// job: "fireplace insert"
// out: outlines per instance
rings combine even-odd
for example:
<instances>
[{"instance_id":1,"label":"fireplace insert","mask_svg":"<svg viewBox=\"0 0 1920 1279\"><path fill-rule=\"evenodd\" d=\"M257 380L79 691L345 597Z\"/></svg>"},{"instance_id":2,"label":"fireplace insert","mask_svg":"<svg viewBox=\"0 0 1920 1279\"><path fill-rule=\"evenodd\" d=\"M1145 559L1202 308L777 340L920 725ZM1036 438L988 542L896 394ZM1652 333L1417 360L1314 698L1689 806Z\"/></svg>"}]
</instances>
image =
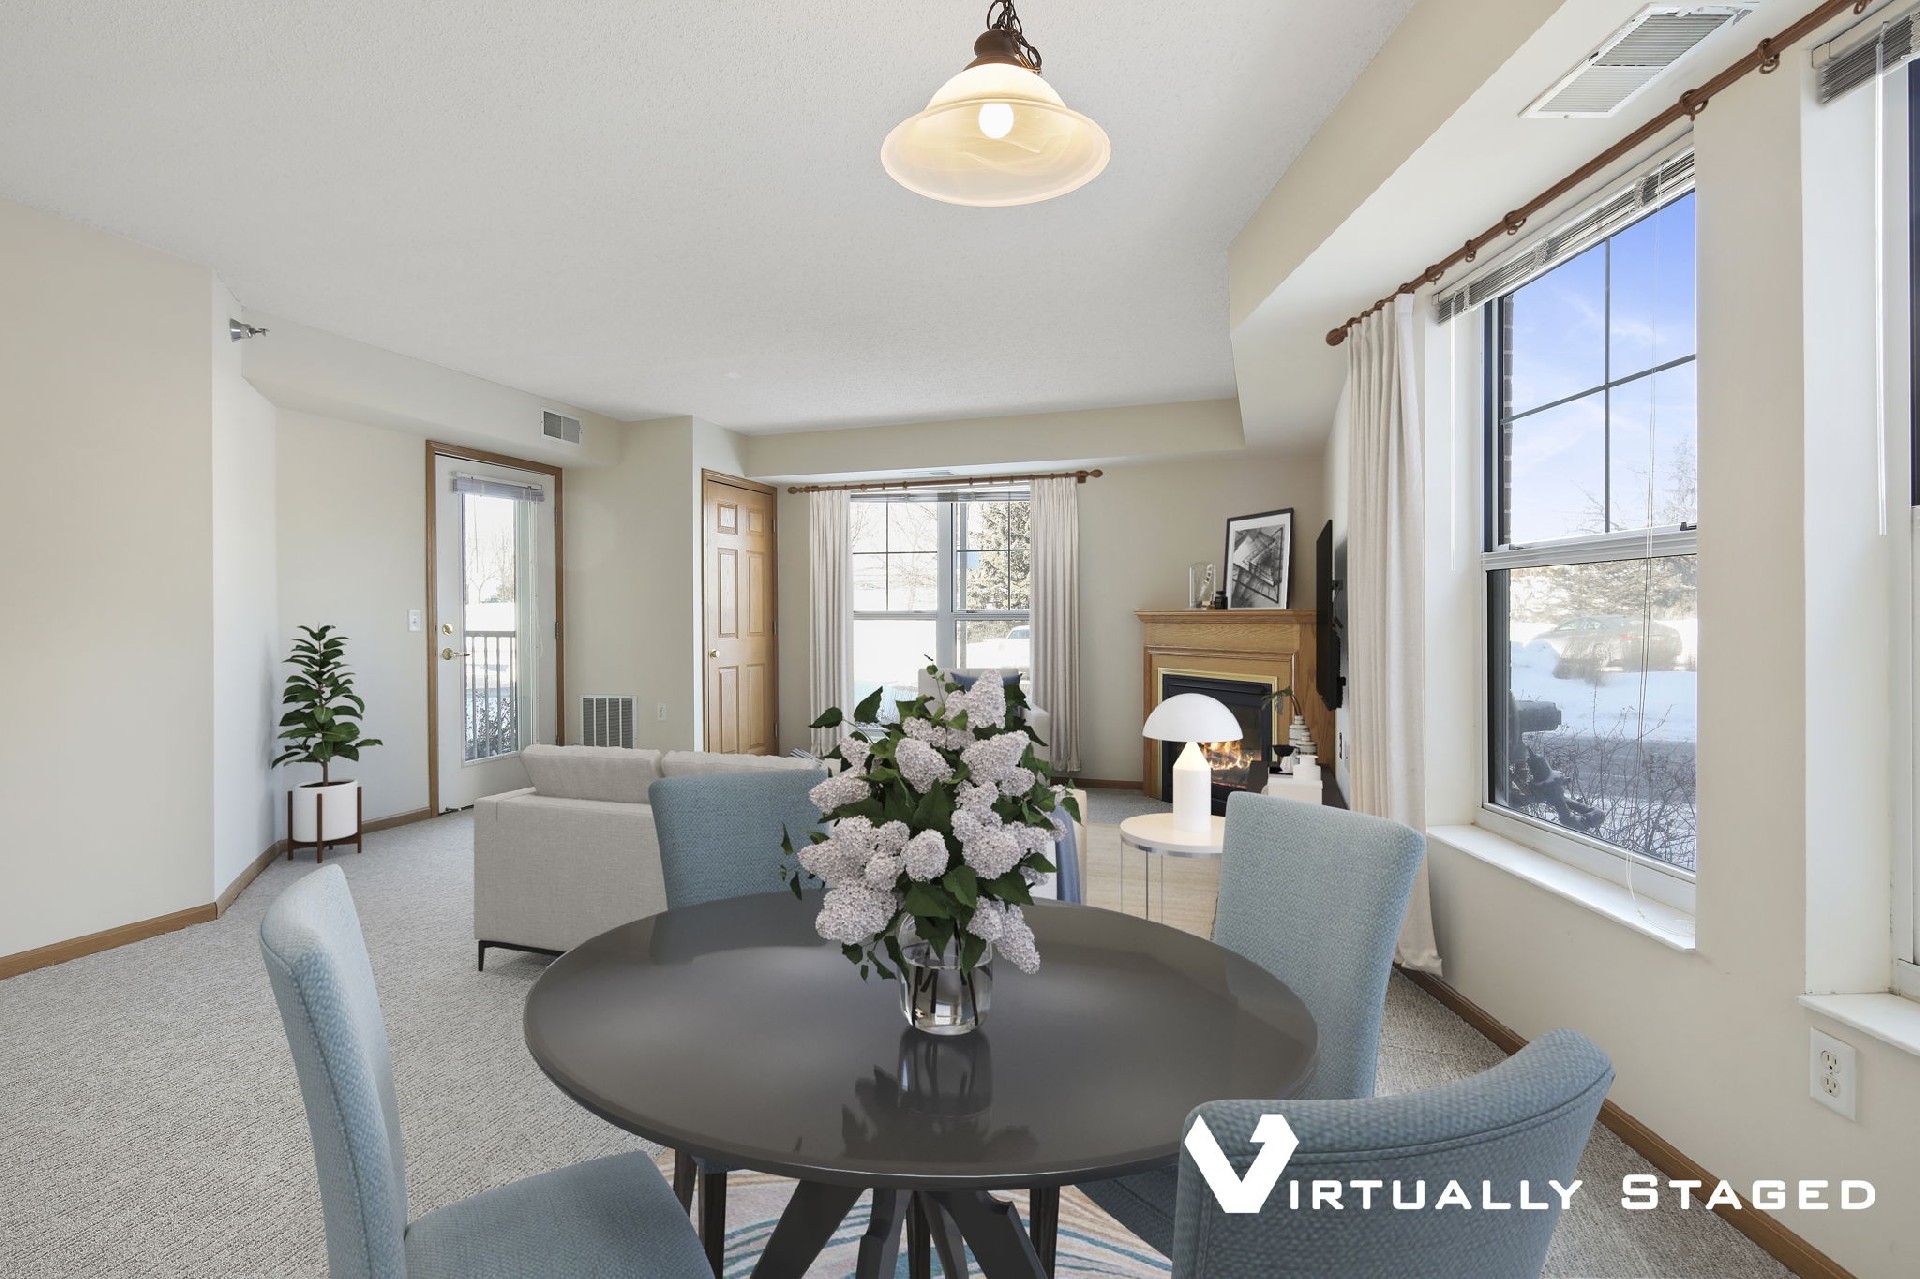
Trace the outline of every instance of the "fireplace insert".
<instances>
[{"instance_id":1,"label":"fireplace insert","mask_svg":"<svg viewBox=\"0 0 1920 1279\"><path fill-rule=\"evenodd\" d=\"M1243 737L1240 742L1204 743L1200 747L1212 770L1212 812L1223 816L1228 796L1236 790L1264 790L1272 749L1273 707L1264 700L1274 689L1268 681L1161 671L1160 695L1163 699L1182 693L1198 693L1210 696L1227 706L1241 725ZM1172 765L1184 746L1179 743L1162 743L1160 751L1161 795L1172 795Z\"/></svg>"}]
</instances>

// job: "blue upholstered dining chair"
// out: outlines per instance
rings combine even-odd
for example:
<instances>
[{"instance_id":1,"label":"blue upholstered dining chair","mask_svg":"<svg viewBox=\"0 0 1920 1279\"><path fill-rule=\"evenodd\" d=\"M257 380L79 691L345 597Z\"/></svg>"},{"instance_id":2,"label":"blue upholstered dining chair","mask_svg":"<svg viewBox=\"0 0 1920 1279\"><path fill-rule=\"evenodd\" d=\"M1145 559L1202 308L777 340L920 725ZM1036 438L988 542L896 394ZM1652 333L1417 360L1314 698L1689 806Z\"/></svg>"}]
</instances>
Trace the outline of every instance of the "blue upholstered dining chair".
<instances>
[{"instance_id":1,"label":"blue upholstered dining chair","mask_svg":"<svg viewBox=\"0 0 1920 1279\"><path fill-rule=\"evenodd\" d=\"M658 839L667 905L674 909L721 899L785 889L780 873L783 832L790 831L795 848L804 847L808 832L819 827L822 817L808 795L827 775L824 769L784 769L669 777L654 782L648 792Z\"/></svg>"},{"instance_id":2,"label":"blue upholstered dining chair","mask_svg":"<svg viewBox=\"0 0 1920 1279\"><path fill-rule=\"evenodd\" d=\"M808 795L827 775L824 770L786 769L661 778L649 789L668 908L679 908L727 898L785 889L780 872L783 836L790 834L795 849L806 845L808 833L819 826L823 817ZM695 1176L700 1186L700 1235L715 1273L719 1273L724 1257L727 1167L711 1161L695 1160L676 1150L673 1191L684 1206L691 1206Z\"/></svg>"},{"instance_id":3,"label":"blue upholstered dining chair","mask_svg":"<svg viewBox=\"0 0 1920 1279\"><path fill-rule=\"evenodd\" d=\"M1245 793L1234 793L1228 800L1214 940L1263 966L1295 991L1314 1018L1320 1039L1316 1071L1298 1097L1315 1099L1366 1098L1373 1094L1384 1001L1395 945L1424 846L1422 836L1402 824L1341 809ZM1081 1185L1090 1198L1163 1254L1172 1247L1176 1179L1171 1169Z\"/></svg>"},{"instance_id":4,"label":"blue upholstered dining chair","mask_svg":"<svg viewBox=\"0 0 1920 1279\"><path fill-rule=\"evenodd\" d=\"M264 960L289 1040L315 1150L332 1279L502 1279L539 1276L653 1276L691 1279L712 1274L685 1215L652 1161L640 1152L598 1159L520 1180L431 1212L408 1224L403 1150L387 1036L357 915L341 869L327 865L300 879L270 906L259 931Z\"/></svg>"},{"instance_id":5,"label":"blue upholstered dining chair","mask_svg":"<svg viewBox=\"0 0 1920 1279\"><path fill-rule=\"evenodd\" d=\"M1299 1144L1258 1214L1224 1212L1191 1153L1183 1148L1171 1255L1173 1279L1387 1279L1470 1275L1478 1279L1534 1279L1542 1269L1563 1202L1549 1182L1569 1187L1614 1074L1607 1058L1591 1041L1572 1031L1558 1029L1479 1076L1415 1093L1353 1100L1223 1101L1203 1104L1188 1119L1203 1118L1237 1176L1244 1177L1261 1148L1247 1139L1263 1114L1284 1114ZM1341 1186L1340 1206L1312 1207L1314 1185L1329 1181ZM1436 1202L1456 1181L1472 1208L1436 1208ZM1362 1207L1354 1182L1373 1182L1371 1207ZM1420 1210L1392 1208L1396 1195L1411 1205L1419 1195ZM1506 1210L1482 1208L1489 1201L1513 1206Z\"/></svg>"}]
</instances>

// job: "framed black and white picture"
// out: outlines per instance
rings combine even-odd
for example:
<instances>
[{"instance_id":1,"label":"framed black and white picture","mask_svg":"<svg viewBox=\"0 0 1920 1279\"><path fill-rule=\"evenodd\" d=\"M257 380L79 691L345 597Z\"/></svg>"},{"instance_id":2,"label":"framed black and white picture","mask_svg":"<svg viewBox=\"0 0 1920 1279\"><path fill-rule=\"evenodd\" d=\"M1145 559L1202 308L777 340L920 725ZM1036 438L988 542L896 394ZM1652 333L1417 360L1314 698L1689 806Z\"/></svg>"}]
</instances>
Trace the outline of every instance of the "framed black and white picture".
<instances>
[{"instance_id":1,"label":"framed black and white picture","mask_svg":"<svg viewBox=\"0 0 1920 1279\"><path fill-rule=\"evenodd\" d=\"M1226 605L1232 609L1283 609L1288 607L1291 558L1293 508L1288 508L1231 518L1228 522L1224 560Z\"/></svg>"}]
</instances>

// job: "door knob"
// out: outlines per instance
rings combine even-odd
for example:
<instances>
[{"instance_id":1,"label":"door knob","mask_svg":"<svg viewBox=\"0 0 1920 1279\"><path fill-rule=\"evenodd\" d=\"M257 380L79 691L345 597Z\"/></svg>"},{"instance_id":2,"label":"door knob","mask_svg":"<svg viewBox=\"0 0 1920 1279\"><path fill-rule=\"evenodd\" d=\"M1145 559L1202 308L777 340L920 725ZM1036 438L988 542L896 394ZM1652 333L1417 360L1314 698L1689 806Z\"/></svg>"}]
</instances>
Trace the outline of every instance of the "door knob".
<instances>
[{"instance_id":1,"label":"door knob","mask_svg":"<svg viewBox=\"0 0 1920 1279\"><path fill-rule=\"evenodd\" d=\"M710 658L719 656L719 651L716 649L710 649L707 654Z\"/></svg>"},{"instance_id":2,"label":"door knob","mask_svg":"<svg viewBox=\"0 0 1920 1279\"><path fill-rule=\"evenodd\" d=\"M451 660L469 655L467 652L457 652L449 647L443 647L440 653L442 660Z\"/></svg>"}]
</instances>

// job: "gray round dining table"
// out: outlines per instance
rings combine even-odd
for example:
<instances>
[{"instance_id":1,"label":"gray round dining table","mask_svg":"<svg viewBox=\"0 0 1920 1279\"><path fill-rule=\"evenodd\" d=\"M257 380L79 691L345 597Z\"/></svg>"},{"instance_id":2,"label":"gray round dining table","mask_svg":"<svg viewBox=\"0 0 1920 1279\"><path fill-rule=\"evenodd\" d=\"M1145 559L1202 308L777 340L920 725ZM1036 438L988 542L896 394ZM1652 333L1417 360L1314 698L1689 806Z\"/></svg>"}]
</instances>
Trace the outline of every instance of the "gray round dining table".
<instances>
[{"instance_id":1,"label":"gray round dining table","mask_svg":"<svg viewBox=\"0 0 1920 1279\"><path fill-rule=\"evenodd\" d=\"M1174 1165L1186 1115L1205 1100L1290 1097L1307 1083L1317 1058L1317 1029L1297 995L1260 966L1203 938L1109 910L1043 901L1027 909L1043 963L1033 976L996 961L990 1012L979 1030L938 1038L906 1026L893 982L868 979L813 928L819 897L768 893L671 910L604 932L556 959L530 989L523 1018L527 1045L542 1071L575 1102L630 1133L725 1166L783 1175L800 1181L753 1273L757 1279L798 1279L829 1242L862 1193L873 1191L872 1217L859 1249L859 1274L893 1277L903 1224L930 1236L948 1274L966 1273L962 1241L989 1279L1030 1279L1050 1273L1061 1186ZM989 1191L1030 1190L1033 1234L1024 1229L1012 1205Z\"/></svg>"}]
</instances>

